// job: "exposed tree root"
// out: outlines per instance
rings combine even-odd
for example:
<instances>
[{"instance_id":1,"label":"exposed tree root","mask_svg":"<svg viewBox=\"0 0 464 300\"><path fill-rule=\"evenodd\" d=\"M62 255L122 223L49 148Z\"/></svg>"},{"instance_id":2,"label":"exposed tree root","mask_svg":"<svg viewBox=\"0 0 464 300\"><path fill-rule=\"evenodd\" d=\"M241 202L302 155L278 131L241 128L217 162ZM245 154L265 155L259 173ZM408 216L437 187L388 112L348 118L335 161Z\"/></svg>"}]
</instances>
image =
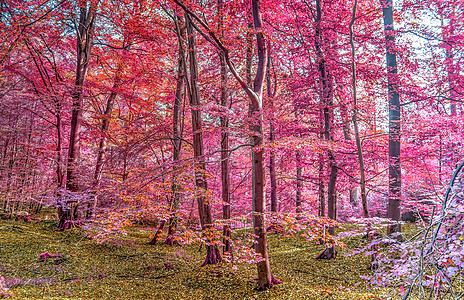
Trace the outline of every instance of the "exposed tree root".
<instances>
[{"instance_id":1,"label":"exposed tree root","mask_svg":"<svg viewBox=\"0 0 464 300\"><path fill-rule=\"evenodd\" d=\"M204 262L203 261L202 267L208 264L216 264L221 261L222 261L222 258L219 250L217 246L213 245L215 246L207 246L207 255Z\"/></svg>"}]
</instances>

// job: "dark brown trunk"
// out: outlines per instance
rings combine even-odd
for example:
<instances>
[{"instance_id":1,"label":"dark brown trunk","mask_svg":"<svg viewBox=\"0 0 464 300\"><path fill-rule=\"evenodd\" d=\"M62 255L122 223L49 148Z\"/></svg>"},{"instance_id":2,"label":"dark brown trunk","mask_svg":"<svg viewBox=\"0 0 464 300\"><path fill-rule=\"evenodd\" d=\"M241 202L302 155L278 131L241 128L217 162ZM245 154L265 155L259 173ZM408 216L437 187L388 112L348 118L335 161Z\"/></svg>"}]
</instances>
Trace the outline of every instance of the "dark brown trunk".
<instances>
[{"instance_id":1,"label":"dark brown trunk","mask_svg":"<svg viewBox=\"0 0 464 300\"><path fill-rule=\"evenodd\" d=\"M186 13L186 25L188 38L190 78L190 91L189 95L190 99L193 137L193 142L195 165L195 181L198 207L201 226L204 231L212 230L212 220L211 207L206 198L207 187L205 162L203 145L201 113L200 108L201 104L198 88L198 69L196 45L196 40L191 18ZM211 246L207 246L207 255L205 260L202 265L211 264L215 264L223 259L216 245Z\"/></svg>"},{"instance_id":2,"label":"dark brown trunk","mask_svg":"<svg viewBox=\"0 0 464 300\"><path fill-rule=\"evenodd\" d=\"M227 84L227 68L223 51L220 54L221 80L221 105L223 108L223 114L221 117L221 166L222 188L223 214L223 220L230 220L231 216L230 189L229 166L229 142L228 123L229 121L226 112L228 109L228 104L227 97L228 99ZM223 252L231 253L231 235L230 224L226 222L223 228L224 242ZM223 36L223 0L218 0L219 30L221 33L221 39Z\"/></svg>"},{"instance_id":3,"label":"dark brown trunk","mask_svg":"<svg viewBox=\"0 0 464 300\"><path fill-rule=\"evenodd\" d=\"M55 104L56 106L56 116L55 114L56 122L57 139L56 154L56 172L58 189L61 189L63 186L63 181L62 160L62 142L61 111L61 104L57 100Z\"/></svg>"},{"instance_id":4,"label":"dark brown trunk","mask_svg":"<svg viewBox=\"0 0 464 300\"><path fill-rule=\"evenodd\" d=\"M336 203L337 205L336 196L336 188L337 168L333 159L334 158L329 158L329 163L331 167L329 180L328 185L328 218L336 221L336 209L337 211ZM337 252L333 243L333 239L329 239L327 248L316 258L319 259L332 259L336 258ZM328 230L329 235L334 236L335 232L334 227L330 226Z\"/></svg>"},{"instance_id":5,"label":"dark brown trunk","mask_svg":"<svg viewBox=\"0 0 464 300\"><path fill-rule=\"evenodd\" d=\"M165 227L166 221L167 220L162 220L164 221L161 221L155 234L153 238L148 244L150 245L154 245L161 239L164 227Z\"/></svg>"},{"instance_id":6,"label":"dark brown trunk","mask_svg":"<svg viewBox=\"0 0 464 300\"><path fill-rule=\"evenodd\" d=\"M276 92L276 87L277 83L275 79L274 93L271 90L271 70L270 72L271 64L271 55L269 55L267 63L267 74L266 78L267 84L267 94L269 101L269 110L272 114L269 119L269 143L273 143L275 139L274 116L274 109L273 100L275 96ZM270 179L271 189L270 202L270 206L271 212L277 212L277 203L278 205L277 196L277 183L275 155L275 151L273 146L270 151L269 165Z\"/></svg>"},{"instance_id":7,"label":"dark brown trunk","mask_svg":"<svg viewBox=\"0 0 464 300\"><path fill-rule=\"evenodd\" d=\"M59 221L57 226L60 231L63 231L77 225L81 225L81 223L78 218L78 202L76 201L67 201L67 202L58 207L58 211Z\"/></svg>"},{"instance_id":8,"label":"dark brown trunk","mask_svg":"<svg viewBox=\"0 0 464 300\"><path fill-rule=\"evenodd\" d=\"M247 33L246 40L247 44L246 59L246 82L249 88L252 88L252 78L251 71L252 67L253 49L253 36L252 31L253 27L253 23L249 23L248 26L249 30ZM250 104L250 110L251 108L251 102Z\"/></svg>"},{"instance_id":9,"label":"dark brown trunk","mask_svg":"<svg viewBox=\"0 0 464 300\"><path fill-rule=\"evenodd\" d=\"M348 117L347 107L342 102L340 105L341 118L342 117L344 123L343 127L344 139L348 141L348 140L352 140L352 135L351 130L349 125L351 120L353 119ZM357 189L355 184L351 183L349 185L349 200L350 204L352 207L356 207L358 205L357 200Z\"/></svg>"},{"instance_id":10,"label":"dark brown trunk","mask_svg":"<svg viewBox=\"0 0 464 300\"><path fill-rule=\"evenodd\" d=\"M170 210L173 215L169 221L169 226L168 235L164 243L170 245L178 244L174 239L174 233L176 232L177 222L177 213L180 200L180 186L177 181L178 165L181 153L182 130L181 125L181 118L182 102L185 95L184 91L187 73L184 47L183 38L185 35L185 28L184 24L181 24L181 19L176 16L175 19L175 23L178 40L178 71L176 89L173 111L173 165L172 188L172 199L170 205Z\"/></svg>"},{"instance_id":11,"label":"dark brown trunk","mask_svg":"<svg viewBox=\"0 0 464 300\"><path fill-rule=\"evenodd\" d=\"M117 90L121 83L120 73L122 68L122 62L120 62L115 78L111 92L107 100L105 111L103 117L102 123L100 129L101 138L98 147L96 164L92 186L93 191L92 191L94 199L93 198L93 203L89 201L86 214L86 218L91 218L96 212L97 205L98 199L98 191L100 183L104 161L105 152L106 148L106 135L108 131L113 107L115 100L117 96Z\"/></svg>"},{"instance_id":12,"label":"dark brown trunk","mask_svg":"<svg viewBox=\"0 0 464 300\"><path fill-rule=\"evenodd\" d=\"M389 117L389 183L388 206L387 217L391 219L394 223L388 227L388 234L401 233L401 226L399 222L401 215L400 203L401 201L401 175L400 152L400 102L398 90L398 83L397 66L395 44L395 34L393 24L393 0L381 1L385 29L386 49L386 58L388 85ZM401 235L398 235L398 239L401 239Z\"/></svg>"},{"instance_id":13,"label":"dark brown trunk","mask_svg":"<svg viewBox=\"0 0 464 300\"><path fill-rule=\"evenodd\" d=\"M357 1L355 0L353 7L352 17L349 28L350 30L350 39L352 62L352 80L353 102L353 108L352 121L354 126L355 140L357 148L360 172L360 183L361 197L363 209L363 218L369 218L369 214L367 202L366 191L366 186L365 171L363 154L362 149L361 140L359 132L358 122L357 93L356 82L357 78L356 73L356 62L354 41L353 26L356 18Z\"/></svg>"},{"instance_id":14,"label":"dark brown trunk","mask_svg":"<svg viewBox=\"0 0 464 300\"><path fill-rule=\"evenodd\" d=\"M354 46L354 35L353 26L356 19L356 12L358 1L354 0L353 9L351 17L350 26L351 63L351 81L353 92L353 118L354 134L356 143L356 147L358 151L359 166L361 194L361 200L363 208L363 218L369 218L369 210L367 206L366 183L366 177L364 167L364 158L362 150L361 139L359 135L358 120L358 102L356 86L356 52ZM369 241L373 241L374 237L371 224L369 222L367 225L367 234ZM375 252L371 254L371 263L370 268L377 268L377 254ZM374 246L375 250L377 250L377 246ZM350 194L350 202L351 200L351 192Z\"/></svg>"},{"instance_id":15,"label":"dark brown trunk","mask_svg":"<svg viewBox=\"0 0 464 300\"><path fill-rule=\"evenodd\" d=\"M267 239L265 227L264 168L264 155L262 147L262 89L266 71L266 59L267 55L260 10L260 4L259 0L252 0L252 13L257 40L258 52L258 65L254 82L253 90L249 89L249 84L241 78L229 57L229 51L215 34L202 19L197 16L180 0L174 0L175 3L181 7L203 27L213 39L215 44L224 54L226 63L229 69L249 98L251 105L251 110L252 114L251 118L255 120L252 130L254 150L252 155L253 175L253 215L254 231L256 236L255 241L255 251L260 254L264 260L257 264L258 272L258 290L265 290L270 288L275 284L281 282L272 276L270 266L267 248Z\"/></svg>"},{"instance_id":16,"label":"dark brown trunk","mask_svg":"<svg viewBox=\"0 0 464 300\"><path fill-rule=\"evenodd\" d=\"M326 215L325 210L326 212L325 201L324 180L324 159L322 154L319 154L319 183L318 188L319 188L318 192L319 196L319 203L318 216L323 217L327 216Z\"/></svg>"},{"instance_id":17,"label":"dark brown trunk","mask_svg":"<svg viewBox=\"0 0 464 300\"><path fill-rule=\"evenodd\" d=\"M80 127L82 120L82 112L84 92L83 89L85 79L89 64L92 44L93 42L93 30L95 19L95 8L92 4L87 12L87 5L82 5L80 8L80 13L77 37L77 62L75 84L72 94L73 101L68 155L67 176L66 188L70 191L74 192L78 191L78 185L77 170L80 151Z\"/></svg>"},{"instance_id":18,"label":"dark brown trunk","mask_svg":"<svg viewBox=\"0 0 464 300\"><path fill-rule=\"evenodd\" d=\"M316 53L318 60L319 75L321 84L321 92L320 92L324 118L324 138L328 141L333 141L332 131L333 113L333 84L322 49L323 36L321 24L322 16L321 0L316 0L316 22L315 43ZM328 218L336 220L336 187L337 169L335 158L331 150L327 151L330 170L329 181L327 187L327 210ZM336 257L336 251L334 246L330 242L326 250L317 257L321 259L331 259ZM334 234L334 227L329 227L328 231L330 235Z\"/></svg>"},{"instance_id":19,"label":"dark brown trunk","mask_svg":"<svg viewBox=\"0 0 464 300\"><path fill-rule=\"evenodd\" d=\"M446 54L446 61L445 61L447 73L447 79L449 87L450 107L450 113L452 117L457 116L457 104L456 100L459 95L456 89L456 76L459 76L459 70L456 70L454 64L453 42L451 39L455 34L454 30L455 26L455 13L453 7L453 11L449 17L449 25L443 28L443 43L445 48ZM445 16L441 15L442 21L442 27Z\"/></svg>"},{"instance_id":20,"label":"dark brown trunk","mask_svg":"<svg viewBox=\"0 0 464 300\"><path fill-rule=\"evenodd\" d=\"M301 217L299 214L303 213L302 212L302 171L301 154L299 150L297 150L295 154L296 158L296 207L297 219L301 219Z\"/></svg>"},{"instance_id":21,"label":"dark brown trunk","mask_svg":"<svg viewBox=\"0 0 464 300\"><path fill-rule=\"evenodd\" d=\"M87 2L86 0L80 8L79 24L77 30L77 60L75 84L72 94L73 103L72 108L71 124L69 144L67 168L66 189L72 192L78 192L78 162L80 154L80 130L82 119L82 114L84 93L83 89L86 75L88 69L93 41L94 28L96 12L96 3L91 0L87 11ZM78 200L67 200L66 203L61 203L58 212L59 219L58 228L64 230L75 225L78 218Z\"/></svg>"},{"instance_id":22,"label":"dark brown trunk","mask_svg":"<svg viewBox=\"0 0 464 300\"><path fill-rule=\"evenodd\" d=\"M258 64L256 74L253 85L253 91L256 96L251 102L253 124L253 148L255 149L252 154L253 168L253 177L254 181L253 188L253 221L254 233L256 237L255 250L265 260L257 263L258 275L258 284L256 289L261 291L269 289L275 284L281 282L272 276L267 246L267 239L265 219L265 179L264 156L262 132L262 93L264 80L266 72L267 56L266 43L264 35L260 9L260 0L252 0L252 11L254 26L256 32L258 56Z\"/></svg>"},{"instance_id":23,"label":"dark brown trunk","mask_svg":"<svg viewBox=\"0 0 464 300\"><path fill-rule=\"evenodd\" d=\"M325 137L327 140L327 135L329 134L328 127L329 124L326 121L328 114L326 114L327 105L326 92L327 94L326 83L325 64L323 60L321 47L322 39L321 24L320 24L322 16L321 5L321 0L316 0L316 8L315 31L315 45L317 57L319 61L318 67L320 74L319 76L321 80L320 96L322 109L322 124L323 129L321 133L321 139ZM319 176L320 180L319 185L319 198L320 206L319 215L323 217L325 216L325 208L324 185L325 178L324 165L324 159L322 154L320 154L319 159Z\"/></svg>"}]
</instances>

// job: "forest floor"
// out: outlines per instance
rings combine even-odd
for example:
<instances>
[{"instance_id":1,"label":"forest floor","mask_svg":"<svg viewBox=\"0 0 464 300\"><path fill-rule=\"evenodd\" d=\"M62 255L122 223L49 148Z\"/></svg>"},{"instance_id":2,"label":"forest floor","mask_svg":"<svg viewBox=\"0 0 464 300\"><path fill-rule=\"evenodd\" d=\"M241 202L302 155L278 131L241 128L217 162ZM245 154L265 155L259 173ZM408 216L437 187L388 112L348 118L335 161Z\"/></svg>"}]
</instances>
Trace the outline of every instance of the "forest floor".
<instances>
[{"instance_id":1,"label":"forest floor","mask_svg":"<svg viewBox=\"0 0 464 300\"><path fill-rule=\"evenodd\" d=\"M5 294L10 294L12 299L377 299L398 298L398 296L388 295L391 291L377 289L368 285L360 276L369 274L369 257L362 255L344 256L351 246L365 241L362 237L346 239L347 250L341 250L335 260L316 260L315 258L325 247L320 245L295 238L286 238L273 234L269 234L269 247L272 270L275 277L284 281L267 292L257 292L253 290L256 283L256 265L240 264L236 270L226 263L200 268L205 254L204 246L199 252L199 245L195 244L182 247L174 247L161 244L153 246L146 244L154 230L146 227L131 227L124 238L98 244L87 237L82 229L76 228L63 232L56 231L56 221L49 220L33 223L25 223L21 221L1 220L0 225L0 276L4 277L3 285L9 288ZM50 258L44 261L39 258L40 253L61 254L60 259Z\"/></svg>"}]
</instances>

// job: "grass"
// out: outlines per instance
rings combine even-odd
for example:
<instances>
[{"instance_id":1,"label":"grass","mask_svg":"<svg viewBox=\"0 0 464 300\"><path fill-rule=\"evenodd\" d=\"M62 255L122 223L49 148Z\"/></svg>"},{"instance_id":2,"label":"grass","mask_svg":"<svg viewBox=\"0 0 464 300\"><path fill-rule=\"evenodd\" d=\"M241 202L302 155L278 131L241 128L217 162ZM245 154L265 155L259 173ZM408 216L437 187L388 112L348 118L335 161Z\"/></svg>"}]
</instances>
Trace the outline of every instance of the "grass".
<instances>
[{"instance_id":1,"label":"grass","mask_svg":"<svg viewBox=\"0 0 464 300\"><path fill-rule=\"evenodd\" d=\"M199 268L205 256L204 247L199 252L199 244L182 247L173 247L162 244L153 246L145 244L149 241L148 236L154 233L147 228L135 227L129 229L128 236L121 240L115 240L98 245L92 240L88 239L82 229L73 229L63 232L56 231L56 221L49 220L36 223L27 223L2 220L0 224L0 276L5 277L12 299L358 299L386 299L385 290L377 290L370 288L358 276L368 274L369 257L361 255L346 257L341 250L336 260L316 260L315 258L325 247L320 245L295 238L285 238L272 234L268 237L272 271L275 277L285 282L263 293L254 291L257 270L255 265L241 264L235 271L227 263ZM39 255L44 252L63 255L59 263L53 257L41 262ZM359 243L359 239L354 238L345 240L348 246ZM166 263L172 264L173 268L165 267Z\"/></svg>"}]
</instances>

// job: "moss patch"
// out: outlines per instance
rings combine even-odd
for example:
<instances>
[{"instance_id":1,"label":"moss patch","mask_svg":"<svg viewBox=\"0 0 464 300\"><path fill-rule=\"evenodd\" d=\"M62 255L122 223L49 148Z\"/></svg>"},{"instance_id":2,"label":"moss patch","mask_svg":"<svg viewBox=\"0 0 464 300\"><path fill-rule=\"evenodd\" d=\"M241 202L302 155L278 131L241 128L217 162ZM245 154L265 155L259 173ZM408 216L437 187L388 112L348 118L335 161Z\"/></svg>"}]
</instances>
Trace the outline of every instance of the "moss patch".
<instances>
[{"instance_id":1,"label":"moss patch","mask_svg":"<svg viewBox=\"0 0 464 300\"><path fill-rule=\"evenodd\" d=\"M99 245L87 238L83 230L74 228L64 232L55 231L56 221L44 221L35 223L0 221L0 276L4 276L13 299L385 299L387 291L370 288L358 276L368 274L369 257L361 255L345 257L340 249L337 259L328 261L314 259L325 247L312 242L308 243L301 239L280 237L271 233L269 237L269 246L273 275L284 282L269 291L261 292L254 291L256 275L256 265L241 264L234 271L230 264L223 263L215 266L199 267L204 259L205 251L204 247L199 251L199 244L182 247L173 247L162 244L152 246L146 244L155 229L151 231L147 228L130 228L125 239L109 241ZM39 255L45 252L52 254L60 254L60 258L49 258L44 261L39 259ZM362 242L362 238L354 239L345 240L348 246Z\"/></svg>"}]
</instances>

